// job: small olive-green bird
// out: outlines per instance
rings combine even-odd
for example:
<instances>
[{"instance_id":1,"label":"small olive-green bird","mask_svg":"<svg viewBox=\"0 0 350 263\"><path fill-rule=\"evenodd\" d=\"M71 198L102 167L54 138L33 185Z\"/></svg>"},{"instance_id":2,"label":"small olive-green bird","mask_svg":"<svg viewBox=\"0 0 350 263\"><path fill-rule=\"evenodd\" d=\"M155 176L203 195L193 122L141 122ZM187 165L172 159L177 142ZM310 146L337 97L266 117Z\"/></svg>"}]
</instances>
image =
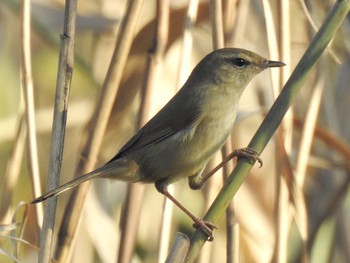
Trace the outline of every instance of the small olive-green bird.
<instances>
[{"instance_id":1,"label":"small olive-green bird","mask_svg":"<svg viewBox=\"0 0 350 263\"><path fill-rule=\"evenodd\" d=\"M91 172L76 178L69 182L35 199L31 203L37 203L63 192L93 178L107 178L130 182L154 183L158 191L168 197L194 221L196 226L201 228L211 239L213 225L197 218L181 205L167 190L168 185L182 178L189 178L189 186L193 189L200 188L202 181L202 172L208 161L223 145L230 134L235 120L240 97L243 91L252 78L265 69L271 67L280 67L286 65L281 62L268 60L250 51L236 48L224 48L212 52L202 59L194 69L186 82L173 98L142 128L120 150L111 160L104 165Z\"/></svg>"}]
</instances>

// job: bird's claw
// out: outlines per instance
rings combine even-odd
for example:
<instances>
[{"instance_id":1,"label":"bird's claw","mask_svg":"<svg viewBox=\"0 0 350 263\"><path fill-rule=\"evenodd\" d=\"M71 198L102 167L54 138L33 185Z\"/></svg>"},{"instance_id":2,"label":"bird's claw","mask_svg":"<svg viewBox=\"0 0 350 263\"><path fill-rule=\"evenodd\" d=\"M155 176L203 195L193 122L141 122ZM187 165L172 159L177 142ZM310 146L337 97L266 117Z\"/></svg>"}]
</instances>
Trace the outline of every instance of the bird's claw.
<instances>
[{"instance_id":1,"label":"bird's claw","mask_svg":"<svg viewBox=\"0 0 350 263\"><path fill-rule=\"evenodd\" d=\"M263 166L263 162L261 158L259 157L259 153L253 149L246 147L248 148L244 148L236 150L236 155L238 159L241 158L247 158L251 163L255 163L257 161L259 164L259 168Z\"/></svg>"},{"instance_id":2,"label":"bird's claw","mask_svg":"<svg viewBox=\"0 0 350 263\"><path fill-rule=\"evenodd\" d=\"M212 233L214 229L217 229L217 226L212 223L199 218L197 218L194 223L193 226L194 227L197 229L200 229L207 237L207 241L211 241L210 242L214 240L213 233Z\"/></svg>"}]
</instances>

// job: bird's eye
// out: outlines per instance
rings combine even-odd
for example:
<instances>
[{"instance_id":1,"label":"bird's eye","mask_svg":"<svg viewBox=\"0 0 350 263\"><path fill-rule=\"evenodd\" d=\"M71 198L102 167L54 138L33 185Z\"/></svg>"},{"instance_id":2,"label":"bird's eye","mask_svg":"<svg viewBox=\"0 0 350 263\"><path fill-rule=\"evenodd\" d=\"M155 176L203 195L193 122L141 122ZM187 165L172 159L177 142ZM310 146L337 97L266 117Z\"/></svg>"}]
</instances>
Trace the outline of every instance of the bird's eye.
<instances>
[{"instance_id":1,"label":"bird's eye","mask_svg":"<svg viewBox=\"0 0 350 263\"><path fill-rule=\"evenodd\" d=\"M232 59L231 62L236 68L244 68L250 64L249 61L247 61L241 58L234 58L236 59Z\"/></svg>"}]
</instances>

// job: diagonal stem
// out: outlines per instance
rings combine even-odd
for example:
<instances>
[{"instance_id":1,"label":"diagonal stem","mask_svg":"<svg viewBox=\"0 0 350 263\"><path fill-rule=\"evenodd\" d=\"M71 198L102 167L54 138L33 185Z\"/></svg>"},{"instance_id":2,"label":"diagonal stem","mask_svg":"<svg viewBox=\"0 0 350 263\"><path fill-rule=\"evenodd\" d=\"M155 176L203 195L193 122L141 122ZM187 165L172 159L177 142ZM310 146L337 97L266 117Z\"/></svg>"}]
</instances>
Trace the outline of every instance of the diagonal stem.
<instances>
[{"instance_id":1,"label":"diagonal stem","mask_svg":"<svg viewBox=\"0 0 350 263\"><path fill-rule=\"evenodd\" d=\"M291 105L296 95L301 88L306 78L317 61L333 37L348 13L350 9L350 4L348 0L338 0L331 10L322 26L312 41L309 47L303 56L295 69L261 125L248 146L260 153L262 152L278 127L287 111ZM224 215L225 211L230 204L233 197L246 177L252 166L248 161L240 160L224 186L208 211L204 219L215 223ZM191 243L186 262L194 262L198 255L201 248L206 241L206 236L197 230L191 239Z\"/></svg>"}]
</instances>

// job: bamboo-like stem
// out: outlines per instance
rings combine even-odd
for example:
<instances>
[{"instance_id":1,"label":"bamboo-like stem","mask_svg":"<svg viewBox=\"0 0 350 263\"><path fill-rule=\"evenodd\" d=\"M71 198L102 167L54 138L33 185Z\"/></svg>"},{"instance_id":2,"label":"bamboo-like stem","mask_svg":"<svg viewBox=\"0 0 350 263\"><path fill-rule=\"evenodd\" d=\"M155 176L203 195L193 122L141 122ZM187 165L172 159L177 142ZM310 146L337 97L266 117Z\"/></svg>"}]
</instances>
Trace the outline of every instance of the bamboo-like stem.
<instances>
[{"instance_id":1,"label":"bamboo-like stem","mask_svg":"<svg viewBox=\"0 0 350 263\"><path fill-rule=\"evenodd\" d=\"M237 262L238 257L239 253L238 246L239 246L238 241L238 231L239 227L236 221L235 214L235 205L233 199L226 211L226 262L229 263ZM227 143L222 147L221 151L223 160L227 156L232 152L232 148L231 143L232 138L230 136ZM223 176L224 182L229 177L230 173L233 169L233 160L227 162L223 168Z\"/></svg>"},{"instance_id":2,"label":"bamboo-like stem","mask_svg":"<svg viewBox=\"0 0 350 263\"><path fill-rule=\"evenodd\" d=\"M337 1L329 13L325 21L302 58L295 69L261 125L249 144L248 147L252 148L261 153L278 127L287 111L291 105L296 95L318 59L321 55L329 43L349 11L350 9L350 4L348 0ZM226 209L229 205L233 197L246 177L252 166L247 160L240 160L216 199L207 213L204 219L209 221L215 224L223 215ZM198 229L191 238L191 245L186 262L193 262L197 257L201 248L208 238Z\"/></svg>"},{"instance_id":3,"label":"bamboo-like stem","mask_svg":"<svg viewBox=\"0 0 350 263\"><path fill-rule=\"evenodd\" d=\"M126 11L119 30L115 48L102 89L100 96L96 105L94 113L91 122L91 127L95 127L88 134L87 143L82 151L82 158L79 163L76 170L76 174L80 175L90 171L94 168L95 163L102 141L102 140L119 86L132 41L134 31L143 0L130 0L127 4ZM60 228L59 237L57 246L56 257L61 262L67 262L70 260L74 243L74 238L77 232L79 223L81 219L82 211L86 194L90 184L88 181L74 190L71 195L65 211L63 221Z\"/></svg>"},{"instance_id":4,"label":"bamboo-like stem","mask_svg":"<svg viewBox=\"0 0 350 263\"><path fill-rule=\"evenodd\" d=\"M178 232L176 235L176 237L173 244L172 243L172 247L171 251L165 261L165 263L183 263L185 259L186 255L188 251L189 245L189 240L187 236L183 234Z\"/></svg>"},{"instance_id":5,"label":"bamboo-like stem","mask_svg":"<svg viewBox=\"0 0 350 263\"><path fill-rule=\"evenodd\" d=\"M47 188L48 191L55 188L59 185L59 181L61 169L64 144L65 131L66 127L68 106L68 100L72 78L74 61L75 24L76 23L77 1L75 0L66 0L63 34L61 36L61 44L57 77L55 101L53 121L51 141L51 150L50 155ZM53 238L53 232L55 221L57 198L55 197L45 202L45 211L43 227L40 237L40 247L39 262L51 262L51 250Z\"/></svg>"}]
</instances>

